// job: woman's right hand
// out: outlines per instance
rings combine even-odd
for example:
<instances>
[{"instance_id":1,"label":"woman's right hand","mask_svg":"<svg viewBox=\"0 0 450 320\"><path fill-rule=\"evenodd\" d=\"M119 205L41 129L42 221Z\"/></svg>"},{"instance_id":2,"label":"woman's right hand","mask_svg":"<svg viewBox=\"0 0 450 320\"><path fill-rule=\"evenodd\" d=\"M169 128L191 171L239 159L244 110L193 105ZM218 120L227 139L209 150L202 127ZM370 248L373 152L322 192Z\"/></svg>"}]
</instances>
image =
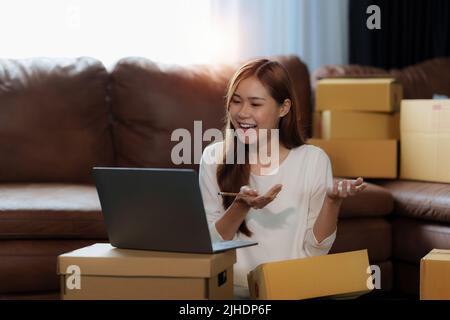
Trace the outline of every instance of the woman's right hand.
<instances>
[{"instance_id":1,"label":"woman's right hand","mask_svg":"<svg viewBox=\"0 0 450 320\"><path fill-rule=\"evenodd\" d=\"M256 209L262 209L267 205L274 200L282 188L282 184L278 184L274 186L264 195L259 195L256 190L252 189L248 186L242 186L238 194L235 199L235 201L246 204L249 207Z\"/></svg>"}]
</instances>

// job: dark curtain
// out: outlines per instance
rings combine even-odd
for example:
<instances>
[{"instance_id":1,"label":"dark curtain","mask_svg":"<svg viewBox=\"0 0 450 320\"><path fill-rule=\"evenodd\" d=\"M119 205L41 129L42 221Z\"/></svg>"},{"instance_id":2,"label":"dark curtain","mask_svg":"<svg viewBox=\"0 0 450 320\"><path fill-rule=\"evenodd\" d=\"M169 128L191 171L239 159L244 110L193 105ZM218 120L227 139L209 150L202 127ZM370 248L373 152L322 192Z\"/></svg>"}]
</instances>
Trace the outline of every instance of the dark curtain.
<instances>
[{"instance_id":1,"label":"dark curtain","mask_svg":"<svg viewBox=\"0 0 450 320\"><path fill-rule=\"evenodd\" d=\"M450 0L349 0L349 6L350 63L379 67L385 69L400 68L436 57L450 56L450 22ZM369 30L365 24L371 14L365 13L369 5L379 5L381 13L381 29Z\"/></svg>"}]
</instances>

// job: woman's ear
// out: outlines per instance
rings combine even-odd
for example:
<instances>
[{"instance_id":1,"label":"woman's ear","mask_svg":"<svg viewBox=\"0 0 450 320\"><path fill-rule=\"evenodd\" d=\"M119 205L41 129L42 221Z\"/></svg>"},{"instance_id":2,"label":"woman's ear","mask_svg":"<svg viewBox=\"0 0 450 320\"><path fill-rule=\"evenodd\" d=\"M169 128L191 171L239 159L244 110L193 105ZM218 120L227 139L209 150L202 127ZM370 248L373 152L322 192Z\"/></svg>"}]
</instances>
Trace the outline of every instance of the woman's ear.
<instances>
[{"instance_id":1,"label":"woman's ear","mask_svg":"<svg viewBox=\"0 0 450 320\"><path fill-rule=\"evenodd\" d=\"M284 117L290 110L292 104L290 99L285 99L283 103L280 108L279 115L280 117Z\"/></svg>"}]
</instances>

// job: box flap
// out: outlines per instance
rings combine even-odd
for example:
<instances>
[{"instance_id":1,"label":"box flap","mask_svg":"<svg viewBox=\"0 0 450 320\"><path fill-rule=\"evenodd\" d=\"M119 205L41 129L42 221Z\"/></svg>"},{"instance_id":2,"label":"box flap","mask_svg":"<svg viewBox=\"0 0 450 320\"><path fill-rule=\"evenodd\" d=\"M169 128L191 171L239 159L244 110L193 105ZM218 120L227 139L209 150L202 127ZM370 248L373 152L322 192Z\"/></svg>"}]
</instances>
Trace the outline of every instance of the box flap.
<instances>
[{"instance_id":1,"label":"box flap","mask_svg":"<svg viewBox=\"0 0 450 320\"><path fill-rule=\"evenodd\" d=\"M427 255L422 258L422 260L445 261L450 261L450 250L442 249L432 249Z\"/></svg>"},{"instance_id":2,"label":"box flap","mask_svg":"<svg viewBox=\"0 0 450 320\"><path fill-rule=\"evenodd\" d=\"M139 250L119 249L105 243L100 243L63 254L58 257L58 274L66 274L67 268L71 265L75 265L79 267L82 275L135 276L159 276L182 277L200 277L209 278L221 272L231 266L236 262L236 254L235 250L231 250L216 254L197 254L162 252Z\"/></svg>"}]
</instances>

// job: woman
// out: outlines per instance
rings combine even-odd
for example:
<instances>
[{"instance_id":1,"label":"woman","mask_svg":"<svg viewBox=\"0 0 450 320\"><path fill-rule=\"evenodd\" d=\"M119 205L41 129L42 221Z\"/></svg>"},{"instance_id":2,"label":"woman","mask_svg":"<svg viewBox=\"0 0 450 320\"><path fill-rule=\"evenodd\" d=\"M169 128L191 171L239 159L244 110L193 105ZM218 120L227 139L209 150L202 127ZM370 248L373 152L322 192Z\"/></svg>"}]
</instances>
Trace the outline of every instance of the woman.
<instances>
[{"instance_id":1,"label":"woman","mask_svg":"<svg viewBox=\"0 0 450 320\"><path fill-rule=\"evenodd\" d=\"M258 245L237 250L237 261L234 267L234 281L237 286L247 287L247 273L261 263L327 254L335 239L338 214L343 198L361 192L366 186L362 178L354 180L333 181L330 159L321 148L305 144L298 128L297 104L289 75L283 66L277 62L264 59L259 59L247 63L235 73L228 86L226 98L226 129L236 130L237 134L233 135L227 130L224 141L210 145L204 150L200 165L199 182L213 242L238 239L258 241ZM260 157L262 150L278 165L274 170L266 170L268 165ZM245 151L245 163L239 163L237 153L241 146ZM237 192L236 196L220 196L218 192ZM261 139L261 132L268 132L267 139ZM222 161L216 161L219 154Z\"/></svg>"}]
</instances>

